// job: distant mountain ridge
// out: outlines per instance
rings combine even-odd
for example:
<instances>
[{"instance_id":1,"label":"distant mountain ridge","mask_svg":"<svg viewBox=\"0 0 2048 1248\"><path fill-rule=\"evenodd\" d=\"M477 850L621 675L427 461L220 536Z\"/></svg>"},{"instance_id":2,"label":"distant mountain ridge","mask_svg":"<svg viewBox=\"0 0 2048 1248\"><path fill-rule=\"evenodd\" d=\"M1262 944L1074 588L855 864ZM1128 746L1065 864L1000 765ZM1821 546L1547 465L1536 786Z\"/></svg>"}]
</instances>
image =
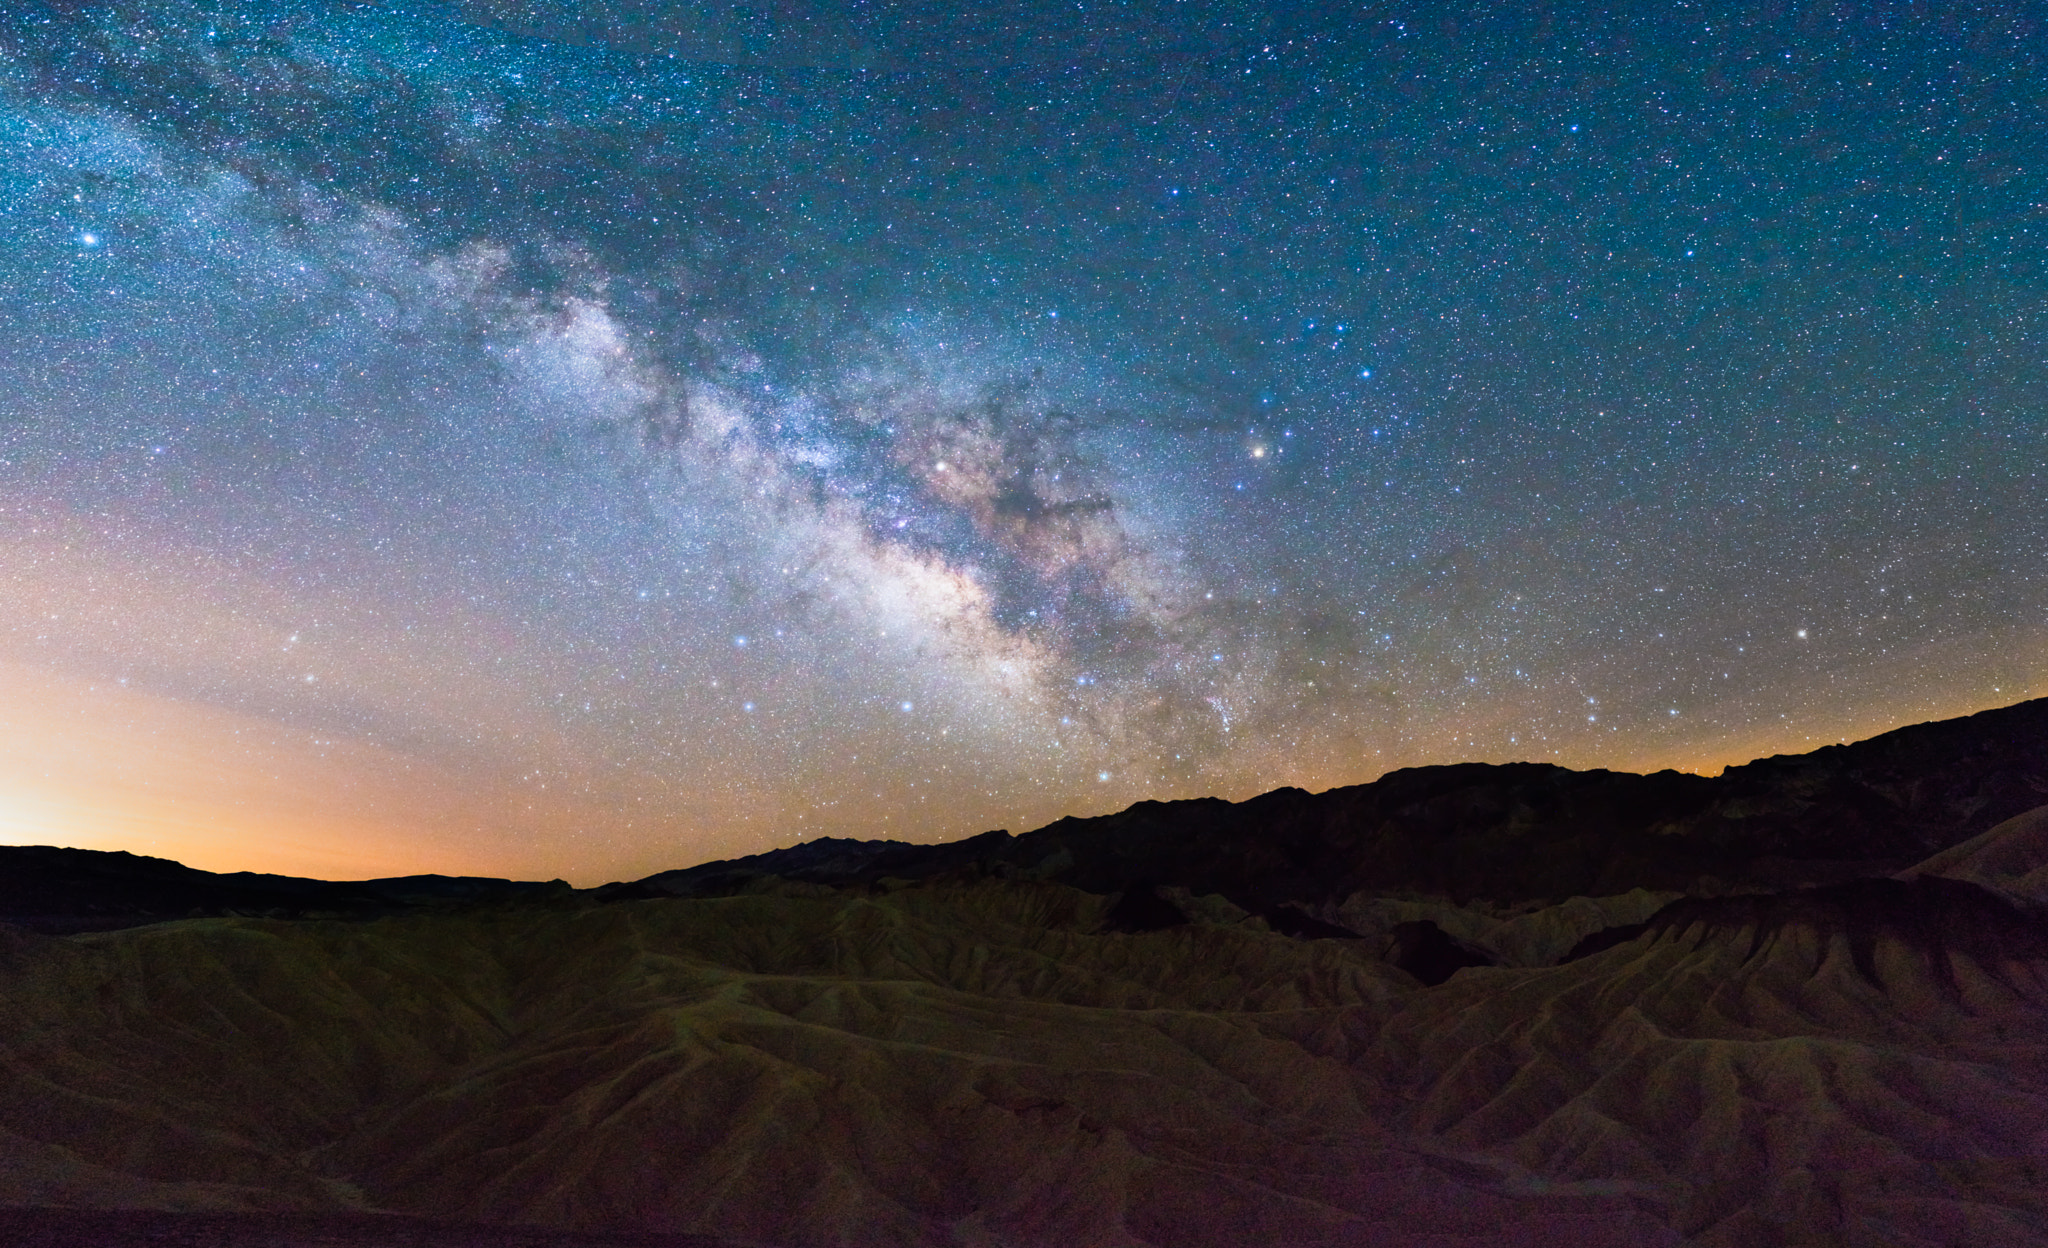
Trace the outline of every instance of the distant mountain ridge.
<instances>
[{"instance_id":1,"label":"distant mountain ridge","mask_svg":"<svg viewBox=\"0 0 2048 1248\"><path fill-rule=\"evenodd\" d=\"M1346 789L1164 803L938 845L826 839L597 888L427 876L350 883L196 871L158 858L42 847L0 849L0 1241L66 1248L201 1242L231 1248L838 1246L1444 1248L1568 1242L1578 1248L1786 1248L1814 1244L2048 1244L2048 702L2033 702L1703 777L1474 764L1410 769Z\"/></svg>"},{"instance_id":2,"label":"distant mountain ridge","mask_svg":"<svg viewBox=\"0 0 2048 1248\"><path fill-rule=\"evenodd\" d=\"M110 930L179 918L234 915L264 917L371 917L423 907L568 897L575 891L564 881L528 882L489 878L422 875L342 882L249 872L211 873L165 859L127 853L46 846L0 846L0 922L48 933Z\"/></svg>"},{"instance_id":3,"label":"distant mountain ridge","mask_svg":"<svg viewBox=\"0 0 2048 1248\"><path fill-rule=\"evenodd\" d=\"M2048 801L2048 698L1961 718L1905 727L1862 742L1755 761L1711 778L1669 771L1646 775L1535 764L1460 764L1399 769L1371 782L1314 794L1286 787L1235 804L1216 798L1140 802L1115 815L1064 819L1020 837L997 831L940 846L824 838L736 860L707 863L596 890L602 896L715 896L733 892L766 875L832 886L972 871L1057 881L1102 894L1145 883L1220 894L1254 911L1289 903L1321 903L1369 888L1508 902L1618 893L1634 888L1720 890L1829 883L1901 868Z\"/></svg>"},{"instance_id":4,"label":"distant mountain ridge","mask_svg":"<svg viewBox=\"0 0 2048 1248\"><path fill-rule=\"evenodd\" d=\"M1140 802L1114 815L1064 819L1022 836L999 831L937 845L827 838L580 891L563 884L432 875L344 883L248 873L216 874L131 854L46 847L0 847L0 921L48 933L105 930L198 915L369 917L424 907L734 895L769 877L839 887L950 877L1039 880L1104 894L1171 888L1221 896L1281 927L1358 891L1401 892L1509 904L1617 894L1636 888L1709 894L1827 884L1888 874L2048 801L2048 698L1903 728L1861 742L1757 760L1711 778L1669 771L1647 775L1536 764L1459 764L1401 769L1368 783L1313 794L1286 787L1237 803L1215 798Z\"/></svg>"}]
</instances>

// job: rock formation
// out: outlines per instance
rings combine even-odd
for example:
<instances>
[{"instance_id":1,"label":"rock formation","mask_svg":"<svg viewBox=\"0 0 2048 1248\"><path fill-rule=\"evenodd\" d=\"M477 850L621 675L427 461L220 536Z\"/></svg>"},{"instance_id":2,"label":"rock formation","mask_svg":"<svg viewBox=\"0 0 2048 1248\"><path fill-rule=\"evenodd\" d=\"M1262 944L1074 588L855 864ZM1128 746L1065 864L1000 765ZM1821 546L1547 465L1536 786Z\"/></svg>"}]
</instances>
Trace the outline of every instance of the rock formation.
<instances>
[{"instance_id":1,"label":"rock formation","mask_svg":"<svg viewBox=\"0 0 2048 1248\"><path fill-rule=\"evenodd\" d=\"M1416 769L1318 796L1287 789L1246 802L1143 803L1117 815L936 846L828 840L595 889L437 878L344 884L196 872L158 860L43 849L1 849L0 1238L50 1246L176 1242L294 1244L991 1245L2048 1244L2048 704L2032 703L1706 777L1475 766Z\"/></svg>"}]
</instances>

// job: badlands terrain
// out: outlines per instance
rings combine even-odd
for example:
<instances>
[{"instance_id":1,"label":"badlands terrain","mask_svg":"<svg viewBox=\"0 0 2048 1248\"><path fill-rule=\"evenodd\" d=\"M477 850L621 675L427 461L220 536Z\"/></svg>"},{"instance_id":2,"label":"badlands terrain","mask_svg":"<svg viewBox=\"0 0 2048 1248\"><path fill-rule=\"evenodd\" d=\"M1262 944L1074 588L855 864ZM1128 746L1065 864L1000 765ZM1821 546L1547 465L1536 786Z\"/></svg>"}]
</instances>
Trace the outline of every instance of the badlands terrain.
<instances>
[{"instance_id":1,"label":"badlands terrain","mask_svg":"<svg viewBox=\"0 0 2048 1248\"><path fill-rule=\"evenodd\" d=\"M827 840L594 889L437 877L346 883L196 872L162 860L36 846L0 850L0 1240L46 1245L1088 1245L2048 1245L2048 702L2033 702L1703 777L1477 765L1413 769L1321 795L1283 789L1246 802L1143 803L1117 815L936 846Z\"/></svg>"}]
</instances>

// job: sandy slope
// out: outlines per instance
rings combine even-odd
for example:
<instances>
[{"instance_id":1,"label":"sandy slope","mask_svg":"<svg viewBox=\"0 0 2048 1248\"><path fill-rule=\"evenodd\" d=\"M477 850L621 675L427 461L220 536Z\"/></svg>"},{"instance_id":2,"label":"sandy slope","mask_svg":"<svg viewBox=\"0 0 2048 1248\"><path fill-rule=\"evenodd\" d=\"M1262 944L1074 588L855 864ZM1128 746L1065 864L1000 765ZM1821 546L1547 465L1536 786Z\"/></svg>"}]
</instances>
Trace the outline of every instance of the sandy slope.
<instances>
[{"instance_id":1,"label":"sandy slope","mask_svg":"<svg viewBox=\"0 0 2048 1248\"><path fill-rule=\"evenodd\" d=\"M1898 874L1897 878L1911 880L1927 875L1971 881L2027 901L2048 903L2048 806L2042 806L2013 817Z\"/></svg>"},{"instance_id":2,"label":"sandy slope","mask_svg":"<svg viewBox=\"0 0 2048 1248\"><path fill-rule=\"evenodd\" d=\"M2048 1243L2048 943L2039 919L2015 915L1985 894L1901 889L1892 897L1847 890L1838 899L1740 898L1675 907L1641 939L1561 967L1535 972L1471 969L1397 1013L1365 1063L1414 1095L1400 1121L1412 1132L1453 1146L1505 1155L1549 1177L1643 1185L1689 1243L1721 1245L1784 1243Z\"/></svg>"},{"instance_id":3,"label":"sandy slope","mask_svg":"<svg viewBox=\"0 0 2048 1248\"><path fill-rule=\"evenodd\" d=\"M774 1244L970 1245L2048 1243L2048 948L2030 944L2031 919L1970 885L1883 883L1898 896L1798 903L1754 898L1685 903L1632 942L1559 967L1466 970L1432 990L1378 960L1376 941L1294 940L1243 922L1213 921L1133 936L1099 931L1106 899L1048 884L931 885L866 895L797 888L725 898L332 922L206 919L62 940L14 939L0 959L0 1203L173 1208L380 1209L599 1231L697 1231ZM1900 897L1937 915L1934 927L1886 918Z\"/></svg>"}]
</instances>

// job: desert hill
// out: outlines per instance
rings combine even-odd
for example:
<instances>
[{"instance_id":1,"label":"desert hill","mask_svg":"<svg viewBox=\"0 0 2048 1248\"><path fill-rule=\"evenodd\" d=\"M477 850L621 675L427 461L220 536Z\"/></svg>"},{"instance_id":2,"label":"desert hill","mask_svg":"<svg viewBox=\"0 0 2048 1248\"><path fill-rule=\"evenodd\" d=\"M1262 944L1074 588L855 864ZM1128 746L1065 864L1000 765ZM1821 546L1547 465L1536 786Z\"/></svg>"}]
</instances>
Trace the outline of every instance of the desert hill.
<instances>
[{"instance_id":1,"label":"desert hill","mask_svg":"<svg viewBox=\"0 0 2048 1248\"><path fill-rule=\"evenodd\" d=\"M1018 837L995 833L941 846L827 840L656 875L617 890L638 895L716 895L765 874L832 884L933 876L970 867L1069 883L1090 892L1117 892L1135 884L1167 885L1226 896L1255 912L1291 902L1312 908L1366 890L1419 892L1504 903L1552 901L1645 889L1730 889L1827 883L1901 868L2048 801L2048 698L1952 720L1903 728L1866 741L1751 762L1712 778L1667 771L1645 776L1532 764L1466 764L1403 769L1366 784L1312 794L1286 787L1237 804L1215 799L1139 803L1116 815L1066 819Z\"/></svg>"},{"instance_id":2,"label":"desert hill","mask_svg":"<svg viewBox=\"0 0 2048 1248\"><path fill-rule=\"evenodd\" d=\"M822 838L740 859L708 863L581 892L586 901L731 895L769 877L844 887L899 880L993 876L1061 882L1101 895L1163 886L1223 897L1256 914L1318 913L1361 892L1418 894L1512 906L1646 890L1701 893L1820 884L1895 872L2048 801L2048 698L1947 721L1905 727L1866 741L1751 762L1712 778L1667 771L1648 776L1530 764L1466 764L1402 769L1365 784L1314 794L1286 787L1236 804L1218 799L1144 801L1114 815L1065 819L1018 837L999 831L940 845ZM439 906L564 900L576 892L564 884L436 875L341 883L253 873L214 874L138 855L36 846L0 846L0 921L51 933L99 930L195 916L368 917Z\"/></svg>"},{"instance_id":3,"label":"desert hill","mask_svg":"<svg viewBox=\"0 0 2048 1248\"><path fill-rule=\"evenodd\" d=\"M350 884L214 875L127 855L0 849L0 900L20 922L0 933L0 1237L35 1244L452 1244L1009 1245L1707 1245L2048 1244L2048 928L2031 887L2048 856L2048 703L2031 703L1703 778L1512 767L1421 768L1319 796L1285 790L1246 802L1145 803L1117 815L936 846L828 840L599 889L430 878Z\"/></svg>"},{"instance_id":4,"label":"desert hill","mask_svg":"<svg viewBox=\"0 0 2048 1248\"><path fill-rule=\"evenodd\" d=\"M562 881L539 883L475 877L414 876L350 882L337 882L249 872L210 873L164 859L126 853L43 846L0 846L0 922L48 933L112 930L176 918L241 914L341 918L396 913L424 906L534 900L568 895L573 891Z\"/></svg>"}]
</instances>

